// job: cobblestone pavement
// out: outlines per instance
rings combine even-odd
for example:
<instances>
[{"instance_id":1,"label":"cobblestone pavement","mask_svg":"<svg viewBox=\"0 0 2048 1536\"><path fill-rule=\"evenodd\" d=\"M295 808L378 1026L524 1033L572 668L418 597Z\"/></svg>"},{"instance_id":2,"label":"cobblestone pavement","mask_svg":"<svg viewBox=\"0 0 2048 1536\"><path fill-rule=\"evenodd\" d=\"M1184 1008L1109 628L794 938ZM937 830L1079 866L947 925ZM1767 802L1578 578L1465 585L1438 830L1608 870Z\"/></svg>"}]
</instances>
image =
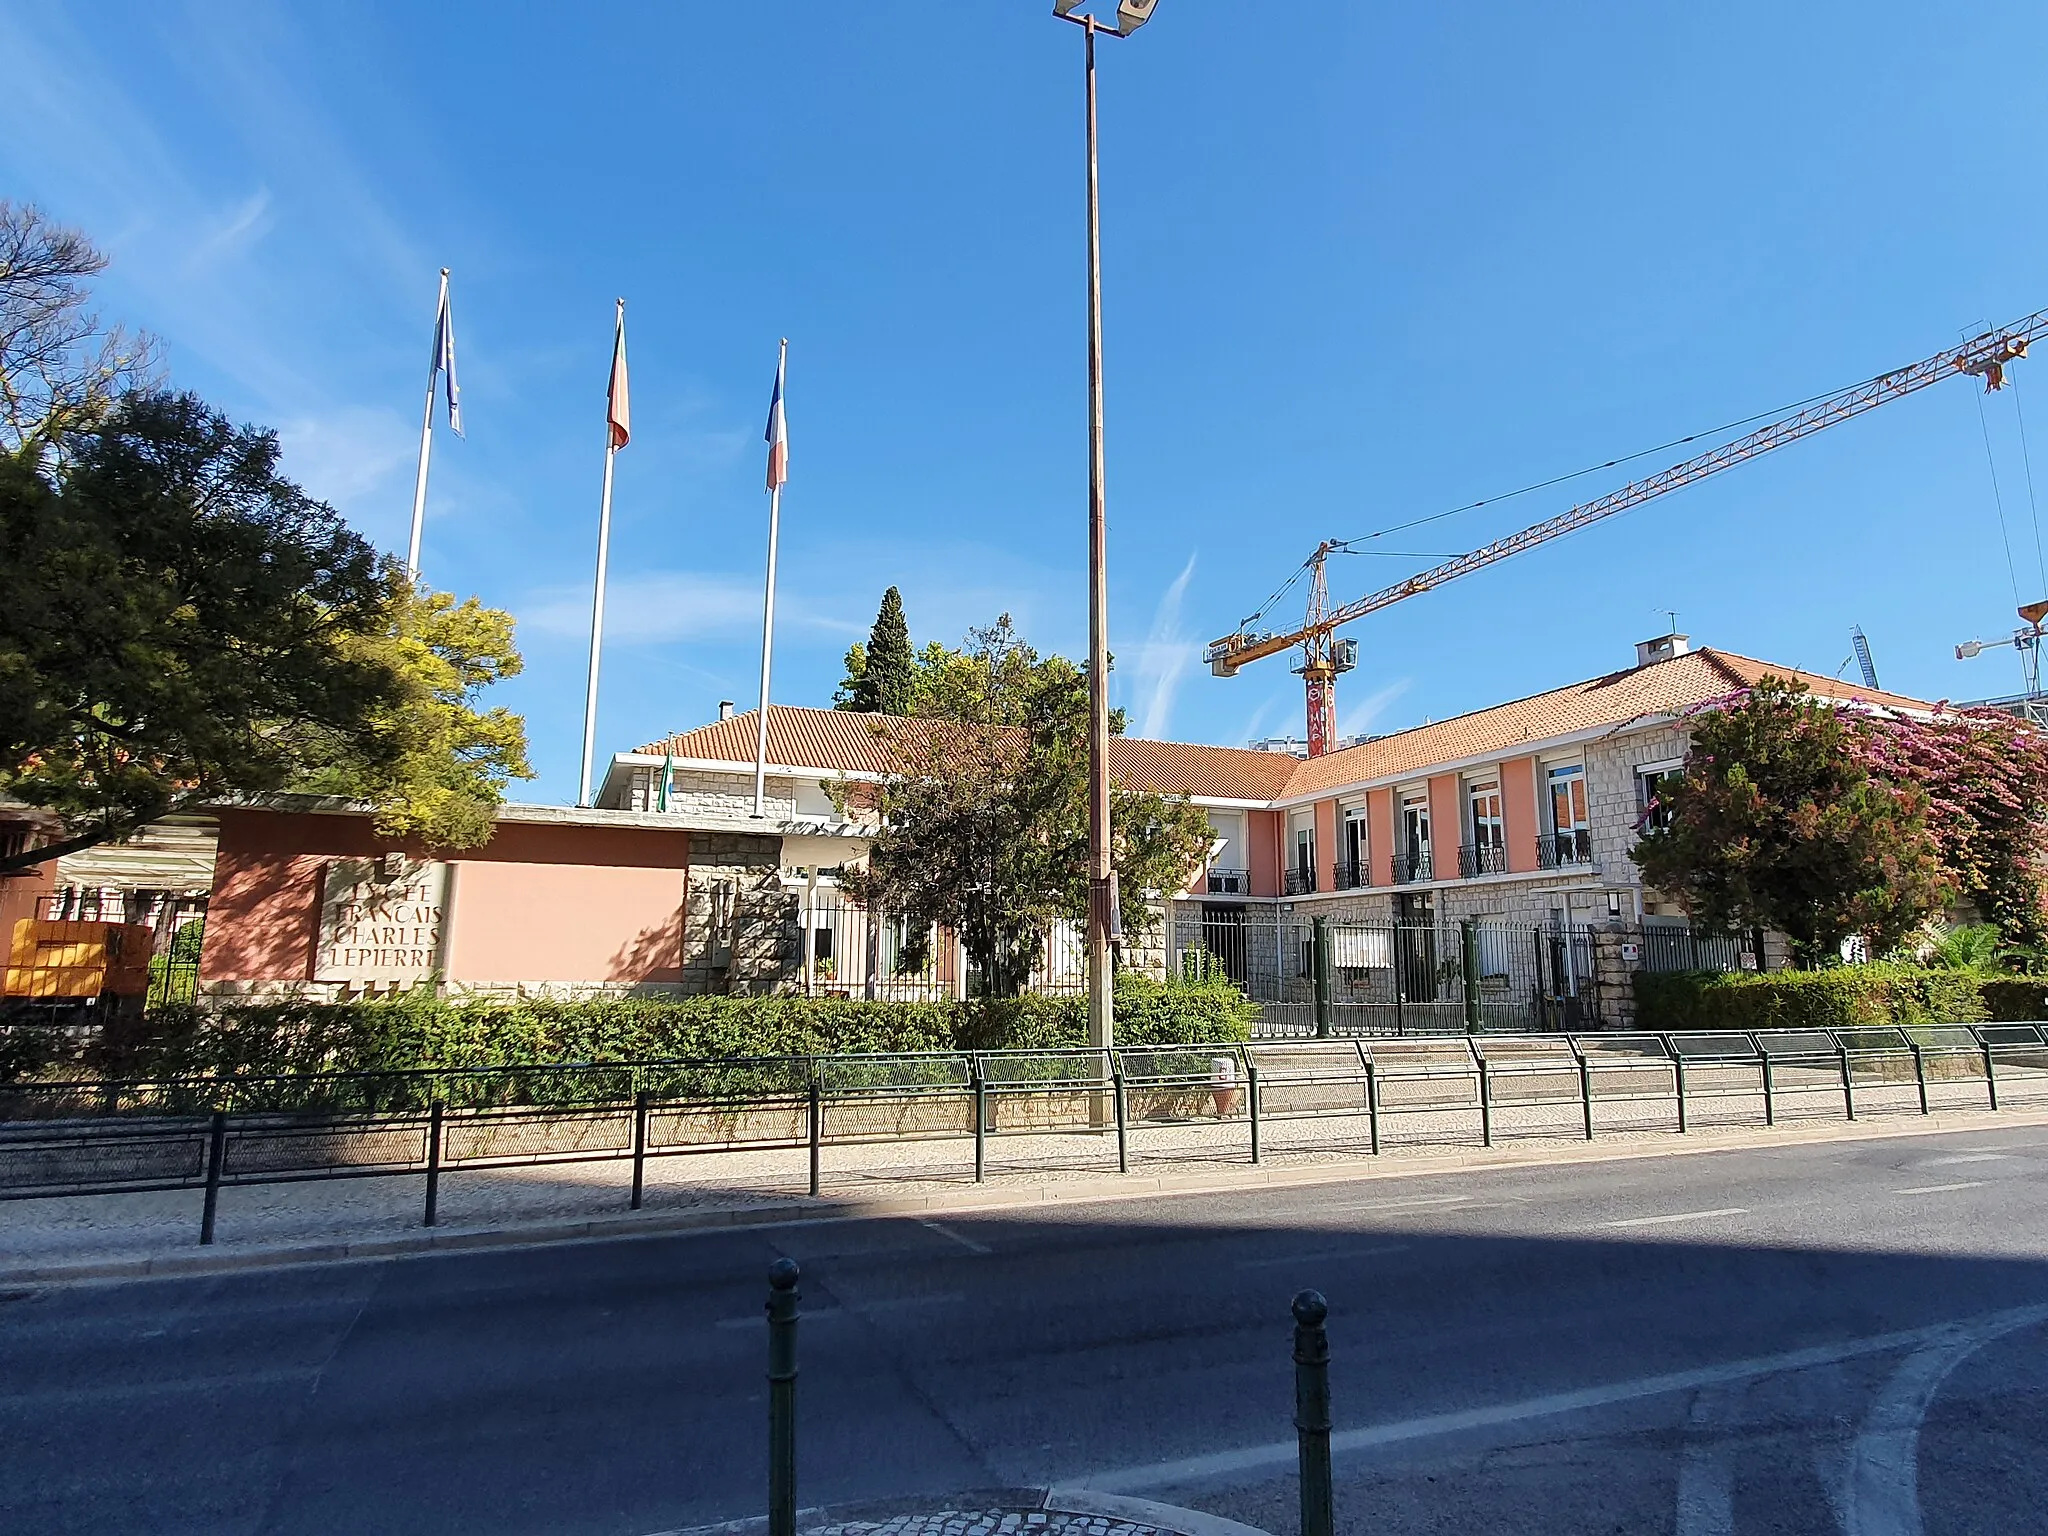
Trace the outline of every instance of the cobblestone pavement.
<instances>
[{"instance_id":1,"label":"cobblestone pavement","mask_svg":"<svg viewBox=\"0 0 2048 1536\"><path fill-rule=\"evenodd\" d=\"M1618 1147L1675 1149L1729 1138L1778 1134L1791 1129L1844 1124L1839 1096L1813 1095L1779 1106L1779 1133L1766 1131L1755 1096L1702 1097L1691 1104L1685 1136L1668 1098L1602 1100L1596 1105L1596 1140L1586 1143L1577 1101L1496 1106L1490 1153L1477 1112L1461 1107L1382 1114L1381 1154L1369 1151L1369 1125L1363 1114L1269 1117L1263 1127L1261 1174L1272 1178L1370 1168L1441 1168L1519 1155L1610 1155ZM822 1196L827 1205L1053 1198L1119 1179L1113 1131L1041 1132L988 1138L986 1183L976 1185L971 1140L965 1136L826 1143L822 1160ZM126 1263L207 1252L197 1246L201 1196L197 1190L9 1202L0 1206L0 1274L80 1264ZM424 1182L420 1174L233 1187L222 1190L215 1251L374 1243L416 1239L421 1233ZM520 1228L630 1219L625 1161L443 1170L439 1196L439 1235L481 1234ZM645 1173L646 1220L784 1206L807 1211L808 1153L804 1148L700 1152L649 1159ZM1130 1172L1133 1178L1227 1183L1249 1174L1249 1128L1243 1117L1137 1124L1129 1131ZM2048 1100L2031 1093L1995 1117L1970 1095L1943 1084L1923 1121L1910 1084L1860 1089L1858 1123L1907 1129L2008 1123L2048 1108Z\"/></svg>"}]
</instances>

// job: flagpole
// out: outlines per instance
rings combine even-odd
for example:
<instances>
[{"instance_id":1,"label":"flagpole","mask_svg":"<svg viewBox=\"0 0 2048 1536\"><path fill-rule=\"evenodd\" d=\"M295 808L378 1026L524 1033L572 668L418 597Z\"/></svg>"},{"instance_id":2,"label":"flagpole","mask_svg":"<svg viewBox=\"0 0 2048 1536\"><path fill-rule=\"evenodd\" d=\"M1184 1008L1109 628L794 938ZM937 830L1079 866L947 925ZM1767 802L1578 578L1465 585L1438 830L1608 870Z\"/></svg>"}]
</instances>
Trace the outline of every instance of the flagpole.
<instances>
[{"instance_id":1,"label":"flagpole","mask_svg":"<svg viewBox=\"0 0 2048 1536\"><path fill-rule=\"evenodd\" d=\"M771 503L765 591L760 696L757 724L757 748L754 817L765 817L765 776L768 710L769 706L781 477L777 474L770 485ZM778 395L783 381L786 364L787 339L783 337L779 353L777 379ZM775 449L771 441L771 463Z\"/></svg>"},{"instance_id":2,"label":"flagpole","mask_svg":"<svg viewBox=\"0 0 2048 1536\"><path fill-rule=\"evenodd\" d=\"M589 662L578 805L586 808L590 805L608 555L609 529L611 514L614 460L618 442L609 413L606 425L607 446L605 455ZM617 299L615 339L622 336L624 299Z\"/></svg>"},{"instance_id":3,"label":"flagpole","mask_svg":"<svg viewBox=\"0 0 2048 1536\"><path fill-rule=\"evenodd\" d=\"M447 304L450 269L443 267L440 271L439 299L436 314L437 342L425 393L425 403L406 569L408 580L416 582L419 575L424 509L431 451L434 398L440 363L439 330Z\"/></svg>"}]
</instances>

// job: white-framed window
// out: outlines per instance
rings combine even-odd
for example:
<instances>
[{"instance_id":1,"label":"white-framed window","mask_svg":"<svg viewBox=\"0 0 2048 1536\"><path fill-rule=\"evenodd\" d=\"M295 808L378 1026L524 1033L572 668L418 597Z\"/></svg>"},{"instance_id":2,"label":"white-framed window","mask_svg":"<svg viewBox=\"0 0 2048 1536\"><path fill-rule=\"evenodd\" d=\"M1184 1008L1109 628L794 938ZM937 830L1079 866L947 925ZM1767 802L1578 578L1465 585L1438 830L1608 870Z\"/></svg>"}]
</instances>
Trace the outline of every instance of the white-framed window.
<instances>
[{"instance_id":1,"label":"white-framed window","mask_svg":"<svg viewBox=\"0 0 2048 1536\"><path fill-rule=\"evenodd\" d=\"M1291 883L1304 891L1315 889L1315 826L1312 814L1307 818L1294 820L1291 829L1291 856L1290 871L1294 878Z\"/></svg>"},{"instance_id":2,"label":"white-framed window","mask_svg":"<svg viewBox=\"0 0 2048 1536\"><path fill-rule=\"evenodd\" d=\"M1469 781L1466 786L1467 813L1470 836L1467 853L1461 858L1461 873L1466 877L1505 872L1505 830L1502 797L1498 777Z\"/></svg>"},{"instance_id":3,"label":"white-framed window","mask_svg":"<svg viewBox=\"0 0 2048 1536\"><path fill-rule=\"evenodd\" d=\"M1400 791L1398 807L1397 879L1405 883L1434 878L1432 863L1432 830L1429 800L1426 787Z\"/></svg>"},{"instance_id":4,"label":"white-framed window","mask_svg":"<svg viewBox=\"0 0 2048 1536\"><path fill-rule=\"evenodd\" d=\"M1541 862L1550 867L1589 863L1592 859L1591 834L1585 769L1583 762L1549 764L1546 769L1549 833L1541 850L1546 856Z\"/></svg>"},{"instance_id":5,"label":"white-framed window","mask_svg":"<svg viewBox=\"0 0 2048 1536\"><path fill-rule=\"evenodd\" d=\"M1553 764L1547 768L1551 829L1559 834L1590 828L1586 788L1585 771L1582 762Z\"/></svg>"},{"instance_id":6,"label":"white-framed window","mask_svg":"<svg viewBox=\"0 0 2048 1536\"><path fill-rule=\"evenodd\" d=\"M1635 770L1635 799L1638 831L1645 833L1662 830L1670 824L1669 806L1662 803L1662 792L1668 784L1682 777L1684 769L1683 759L1642 765Z\"/></svg>"},{"instance_id":7,"label":"white-framed window","mask_svg":"<svg viewBox=\"0 0 2048 1536\"><path fill-rule=\"evenodd\" d=\"M1370 883L1370 856L1367 805L1361 802L1343 806L1339 838L1339 885L1362 886Z\"/></svg>"}]
</instances>

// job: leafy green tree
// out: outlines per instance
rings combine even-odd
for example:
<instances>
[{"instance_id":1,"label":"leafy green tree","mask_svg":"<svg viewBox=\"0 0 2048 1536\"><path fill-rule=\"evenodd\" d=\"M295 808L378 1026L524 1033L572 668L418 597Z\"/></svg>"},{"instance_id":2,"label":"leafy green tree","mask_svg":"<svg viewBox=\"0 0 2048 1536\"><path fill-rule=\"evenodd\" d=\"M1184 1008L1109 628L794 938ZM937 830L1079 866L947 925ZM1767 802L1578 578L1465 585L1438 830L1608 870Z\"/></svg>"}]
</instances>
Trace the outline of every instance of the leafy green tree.
<instances>
[{"instance_id":1,"label":"leafy green tree","mask_svg":"<svg viewBox=\"0 0 2048 1536\"><path fill-rule=\"evenodd\" d=\"M1645 834L1631 854L1647 883L1677 899L1701 928L1716 932L1757 925L1786 933L1800 964L1824 963L1852 934L1866 937L1875 953L1890 950L1948 901L1955 892L1928 821L1928 797L1919 785L1872 774L1851 719L1806 695L1805 685L1765 676L1740 703L1696 718L1686 766L1658 792L1669 823Z\"/></svg>"},{"instance_id":2,"label":"leafy green tree","mask_svg":"<svg viewBox=\"0 0 2048 1536\"><path fill-rule=\"evenodd\" d=\"M192 395L144 391L123 396L84 428L68 428L61 453L0 455L0 791L61 814L66 828L55 842L0 860L0 873L122 836L180 806L224 795L329 785L372 798L390 826L454 845L489 834L476 805L524 763L515 722L499 712L462 718L474 688L517 667L503 615L410 593L401 574L325 506L278 473L275 435L233 424Z\"/></svg>"},{"instance_id":3,"label":"leafy green tree","mask_svg":"<svg viewBox=\"0 0 2048 1536\"><path fill-rule=\"evenodd\" d=\"M481 690L522 670L509 613L484 607L474 596L459 602L449 594L402 587L384 629L348 639L345 650L388 671L398 682L392 698L373 709L355 733L325 732L327 751L307 750L307 759L320 765L294 776L293 789L350 796L374 806L378 831L439 846L470 847L488 841L507 781L530 778L523 719L503 708L479 709Z\"/></svg>"},{"instance_id":4,"label":"leafy green tree","mask_svg":"<svg viewBox=\"0 0 2048 1536\"><path fill-rule=\"evenodd\" d=\"M865 675L867 664L865 643L857 640L850 645L843 660L844 675L834 694L834 709L847 711L857 711L862 709L858 699Z\"/></svg>"},{"instance_id":5,"label":"leafy green tree","mask_svg":"<svg viewBox=\"0 0 2048 1536\"><path fill-rule=\"evenodd\" d=\"M1085 674L1062 657L1042 657L1020 640L1006 614L995 626L973 632L965 650L926 657L916 718L876 724L892 758L892 771L880 785L842 783L836 790L842 806L856 805L881 819L865 870L843 874L841 883L871 905L953 930L992 991L1005 996L1021 989L1041 955L1046 929L1058 919L1085 919L1087 907L1087 690ZM1150 899L1179 888L1198 865L1212 836L1205 816L1188 802L1113 786L1112 851L1127 934L1151 924Z\"/></svg>"}]
</instances>

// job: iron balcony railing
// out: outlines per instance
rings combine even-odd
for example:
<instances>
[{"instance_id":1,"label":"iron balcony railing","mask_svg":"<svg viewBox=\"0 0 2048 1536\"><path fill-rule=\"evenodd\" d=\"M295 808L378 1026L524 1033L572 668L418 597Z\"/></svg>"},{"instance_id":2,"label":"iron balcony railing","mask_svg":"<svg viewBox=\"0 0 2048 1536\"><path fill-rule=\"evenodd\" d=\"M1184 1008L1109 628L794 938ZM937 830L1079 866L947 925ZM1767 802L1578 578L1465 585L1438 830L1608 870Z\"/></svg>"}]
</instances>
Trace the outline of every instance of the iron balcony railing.
<instances>
[{"instance_id":1,"label":"iron balcony railing","mask_svg":"<svg viewBox=\"0 0 2048 1536\"><path fill-rule=\"evenodd\" d=\"M1590 864L1593 860L1592 843L1590 829L1580 829L1559 831L1541 836L1538 841L1538 863L1542 869L1556 869Z\"/></svg>"},{"instance_id":2,"label":"iron balcony railing","mask_svg":"<svg viewBox=\"0 0 2048 1536\"><path fill-rule=\"evenodd\" d=\"M1243 895L1248 893L1248 870L1210 866L1206 873L1206 890L1208 894L1229 895Z\"/></svg>"},{"instance_id":3,"label":"iron balcony railing","mask_svg":"<svg viewBox=\"0 0 2048 1536\"><path fill-rule=\"evenodd\" d=\"M1333 889L1340 890L1361 888L1371 885L1370 865L1364 860L1339 860L1333 868Z\"/></svg>"},{"instance_id":4,"label":"iron balcony railing","mask_svg":"<svg viewBox=\"0 0 2048 1536\"><path fill-rule=\"evenodd\" d=\"M1459 851L1460 877L1468 879L1483 875L1508 873L1506 851L1503 843L1484 840L1476 844L1464 844Z\"/></svg>"},{"instance_id":5,"label":"iron balcony railing","mask_svg":"<svg viewBox=\"0 0 2048 1536\"><path fill-rule=\"evenodd\" d=\"M1435 878L1431 851L1426 847L1397 850L1394 859L1394 878L1396 884L1410 884L1430 881Z\"/></svg>"},{"instance_id":6,"label":"iron balcony railing","mask_svg":"<svg viewBox=\"0 0 2048 1536\"><path fill-rule=\"evenodd\" d=\"M1291 896L1312 893L1318 889L1314 867L1295 866L1288 869L1285 874L1284 885L1284 894Z\"/></svg>"}]
</instances>

